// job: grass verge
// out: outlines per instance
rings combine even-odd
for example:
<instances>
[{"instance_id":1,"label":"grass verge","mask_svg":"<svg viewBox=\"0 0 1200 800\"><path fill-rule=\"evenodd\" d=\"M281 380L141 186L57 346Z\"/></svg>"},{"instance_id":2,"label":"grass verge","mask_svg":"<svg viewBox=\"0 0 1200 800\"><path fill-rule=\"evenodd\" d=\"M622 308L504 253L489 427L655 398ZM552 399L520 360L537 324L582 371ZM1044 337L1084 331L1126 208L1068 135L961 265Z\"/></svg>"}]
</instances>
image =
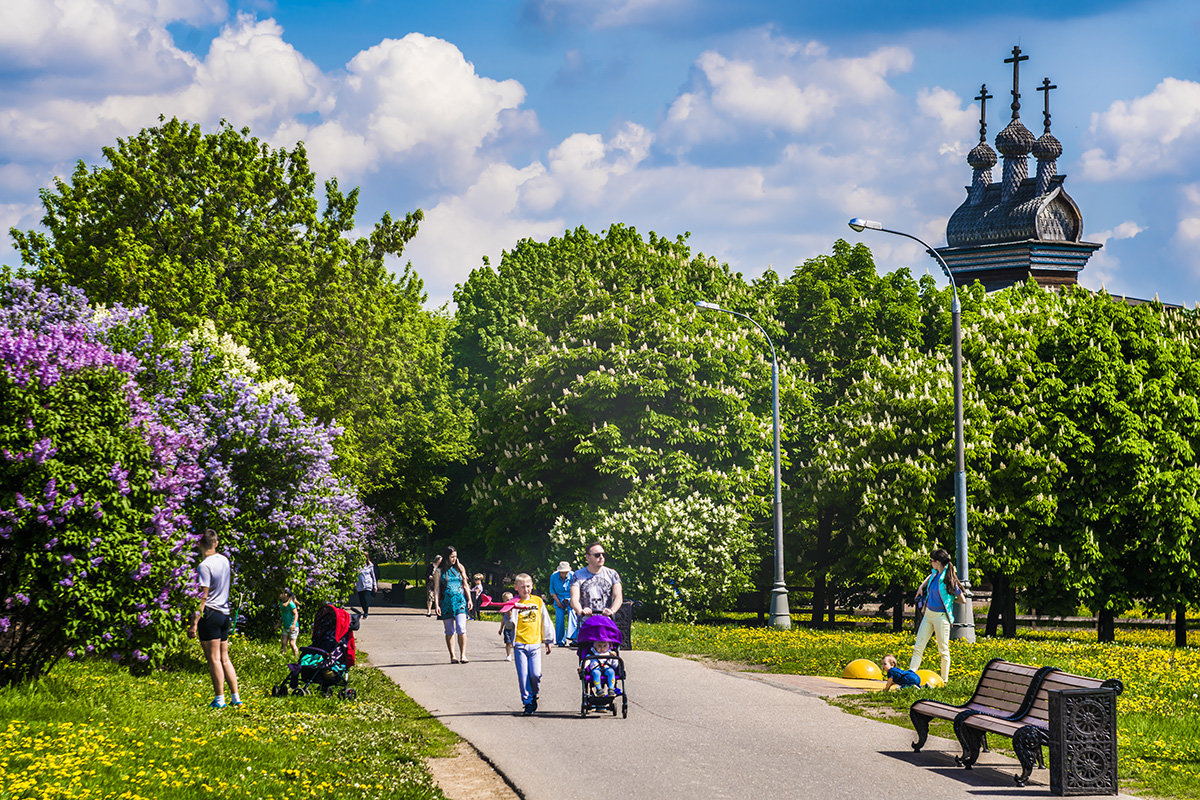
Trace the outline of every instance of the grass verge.
<instances>
[{"instance_id":1,"label":"grass verge","mask_svg":"<svg viewBox=\"0 0 1200 800\"><path fill-rule=\"evenodd\" d=\"M979 639L975 645L951 642L951 680L945 689L912 689L899 692L877 692L834 701L849 710L908 726L907 707L919 697L928 696L954 703L964 702L970 695L986 662L995 657L1028 664L1051 665L1077 674L1120 678L1127 688L1118 700L1118 771L1124 788L1161 797L1200 798L1200 648L1173 648L1169 631L1119 631L1116 644L1097 644L1092 633L1077 631L1019 631L1017 639ZM913 633L850 631L778 630L735 623L719 625L652 624L638 622L633 629L634 646L670 654L699 656L744 662L775 673L838 676L849 661L863 657L877 662L884 653L896 653L904 663L913 646ZM937 655L931 644L926 653L926 666L936 669ZM931 728L931 733L953 739L949 725Z\"/></svg>"},{"instance_id":2,"label":"grass verge","mask_svg":"<svg viewBox=\"0 0 1200 800\"><path fill-rule=\"evenodd\" d=\"M169 668L140 678L105 661L63 662L50 675L28 685L0 690L0 798L131 798L186 800L193 798L444 798L425 766L424 758L451 755L457 737L418 706L377 670L357 666L349 675L360 699L348 702L319 696L271 698L268 689L287 675L286 659L278 653L278 643L258 642L235 636L230 647L245 702L241 709L210 710L211 684L198 644Z\"/></svg>"}]
</instances>

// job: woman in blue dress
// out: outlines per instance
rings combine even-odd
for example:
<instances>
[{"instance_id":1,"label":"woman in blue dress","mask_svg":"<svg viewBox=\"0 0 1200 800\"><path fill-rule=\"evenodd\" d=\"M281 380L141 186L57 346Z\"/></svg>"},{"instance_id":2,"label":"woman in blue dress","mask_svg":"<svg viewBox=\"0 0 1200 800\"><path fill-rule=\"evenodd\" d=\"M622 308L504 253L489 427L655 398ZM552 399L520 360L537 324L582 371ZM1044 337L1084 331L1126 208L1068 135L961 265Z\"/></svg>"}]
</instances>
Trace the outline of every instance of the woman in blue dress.
<instances>
[{"instance_id":1,"label":"woman in blue dress","mask_svg":"<svg viewBox=\"0 0 1200 800\"><path fill-rule=\"evenodd\" d=\"M451 663L467 663L465 656L465 633L467 614L473 606L468 589L468 574L464 566L458 561L457 552L454 547L447 547L443 554L439 567L434 573L434 588L435 606L438 618L443 620L447 646ZM457 637L458 655L456 658L453 644Z\"/></svg>"}]
</instances>

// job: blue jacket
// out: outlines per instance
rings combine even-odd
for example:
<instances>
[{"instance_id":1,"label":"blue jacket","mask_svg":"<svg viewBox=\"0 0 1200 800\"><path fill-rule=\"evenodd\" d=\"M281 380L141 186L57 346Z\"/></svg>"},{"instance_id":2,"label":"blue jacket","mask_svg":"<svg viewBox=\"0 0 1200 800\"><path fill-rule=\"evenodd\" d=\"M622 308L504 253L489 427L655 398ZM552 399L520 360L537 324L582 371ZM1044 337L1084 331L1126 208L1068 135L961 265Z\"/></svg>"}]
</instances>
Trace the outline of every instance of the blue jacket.
<instances>
[{"instance_id":1,"label":"blue jacket","mask_svg":"<svg viewBox=\"0 0 1200 800\"><path fill-rule=\"evenodd\" d=\"M573 582L574 572L569 573L567 578L564 581L559 572L555 571L551 576L549 582L549 594L556 600L570 601L570 587ZM556 601L555 606L559 605Z\"/></svg>"},{"instance_id":2,"label":"blue jacket","mask_svg":"<svg viewBox=\"0 0 1200 800\"><path fill-rule=\"evenodd\" d=\"M952 625L954 622L953 601L954 597L948 594L945 585L943 578L943 573L936 570L931 570L931 574L926 580L926 593L937 592L941 600L947 616ZM951 565L947 565L945 569L951 569ZM929 605L927 600L926 608L928 609Z\"/></svg>"}]
</instances>

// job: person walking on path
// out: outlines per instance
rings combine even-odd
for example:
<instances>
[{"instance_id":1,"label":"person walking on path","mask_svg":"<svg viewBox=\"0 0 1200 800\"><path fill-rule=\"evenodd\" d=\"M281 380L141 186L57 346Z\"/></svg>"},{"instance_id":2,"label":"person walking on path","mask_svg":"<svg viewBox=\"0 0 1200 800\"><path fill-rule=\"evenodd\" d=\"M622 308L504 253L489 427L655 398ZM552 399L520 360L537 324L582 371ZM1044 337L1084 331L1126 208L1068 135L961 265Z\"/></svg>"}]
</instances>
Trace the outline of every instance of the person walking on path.
<instances>
[{"instance_id":1,"label":"person walking on path","mask_svg":"<svg viewBox=\"0 0 1200 800\"><path fill-rule=\"evenodd\" d=\"M440 554L435 556L428 566L426 574L426 580L425 584L427 605L426 612L426 616L432 616L435 600L435 583L434 576L440 565L442 557Z\"/></svg>"},{"instance_id":2,"label":"person walking on path","mask_svg":"<svg viewBox=\"0 0 1200 800\"><path fill-rule=\"evenodd\" d=\"M954 621L953 612L953 600L962 594L961 585L950 566L950 555L943 549L936 549L931 555L931 572L917 589L916 598L919 603L922 593L926 595L926 609L916 636L913 652L908 669L914 673L921 667L924 650L932 634L935 638L940 658L941 679L944 683L948 681L950 665L949 636Z\"/></svg>"},{"instance_id":3,"label":"person walking on path","mask_svg":"<svg viewBox=\"0 0 1200 800\"><path fill-rule=\"evenodd\" d=\"M480 611L481 605L485 596L483 588L484 574L477 573L472 576L472 583L470 591L474 609L468 618L476 620L480 619Z\"/></svg>"},{"instance_id":4,"label":"person walking on path","mask_svg":"<svg viewBox=\"0 0 1200 800\"><path fill-rule=\"evenodd\" d=\"M514 657L524 716L532 715L537 709L539 688L542 676L541 659L543 644L548 655L551 651L550 640L543 640L543 616L546 612L542 598L532 594L533 582L530 574L522 573L516 576L514 586L517 592L517 603L509 613L515 626Z\"/></svg>"},{"instance_id":5,"label":"person walking on path","mask_svg":"<svg viewBox=\"0 0 1200 800\"><path fill-rule=\"evenodd\" d=\"M506 611L501 616L500 626L498 632L502 637L506 651L505 661L513 661L513 648L515 641L515 624L512 615ZM508 604L513 598L513 593L506 591L501 595L502 605Z\"/></svg>"},{"instance_id":6,"label":"person walking on path","mask_svg":"<svg viewBox=\"0 0 1200 800\"><path fill-rule=\"evenodd\" d=\"M300 654L297 643L299 633L298 616L298 607L293 594L289 589L283 589L279 596L281 639L281 654L286 654L290 651L293 657L298 659Z\"/></svg>"},{"instance_id":7,"label":"person walking on path","mask_svg":"<svg viewBox=\"0 0 1200 800\"><path fill-rule=\"evenodd\" d=\"M201 588L200 599L201 607L194 615L188 634L189 638L199 638L208 667L215 696L209 707L216 709L226 708L224 689L227 682L231 691L230 705L237 707L243 704L239 696L237 674L228 654L228 638L231 630L230 605L231 567L227 558L217 552L218 538L214 531L206 528L197 546L201 560L197 568L197 583Z\"/></svg>"},{"instance_id":8,"label":"person walking on path","mask_svg":"<svg viewBox=\"0 0 1200 800\"><path fill-rule=\"evenodd\" d=\"M574 579L570 563L566 561L561 561L558 566L556 572L551 575L549 582L549 595L555 611L556 644L563 647L568 639L574 638L577 622L571 604L571 585Z\"/></svg>"},{"instance_id":9,"label":"person walking on path","mask_svg":"<svg viewBox=\"0 0 1200 800\"><path fill-rule=\"evenodd\" d=\"M467 615L472 606L468 588L468 575L466 569L458 560L457 552L454 547L447 547L443 554L439 569L434 574L435 608L439 619L443 620L447 648L449 652L451 663L467 663L465 656L465 635ZM456 658L453 644L457 636L458 655Z\"/></svg>"},{"instance_id":10,"label":"person walking on path","mask_svg":"<svg viewBox=\"0 0 1200 800\"><path fill-rule=\"evenodd\" d=\"M585 551L587 560L586 566L576 571L570 589L570 604L581 623L584 617L594 614L602 614L613 617L622 605L623 599L620 575L615 570L604 566L605 552L604 546L598 541L588 545Z\"/></svg>"},{"instance_id":11,"label":"person walking on path","mask_svg":"<svg viewBox=\"0 0 1200 800\"><path fill-rule=\"evenodd\" d=\"M359 604L362 608L364 618L369 615L370 599L375 595L378 583L375 565L368 554L365 565L359 570L355 584L355 590Z\"/></svg>"}]
</instances>

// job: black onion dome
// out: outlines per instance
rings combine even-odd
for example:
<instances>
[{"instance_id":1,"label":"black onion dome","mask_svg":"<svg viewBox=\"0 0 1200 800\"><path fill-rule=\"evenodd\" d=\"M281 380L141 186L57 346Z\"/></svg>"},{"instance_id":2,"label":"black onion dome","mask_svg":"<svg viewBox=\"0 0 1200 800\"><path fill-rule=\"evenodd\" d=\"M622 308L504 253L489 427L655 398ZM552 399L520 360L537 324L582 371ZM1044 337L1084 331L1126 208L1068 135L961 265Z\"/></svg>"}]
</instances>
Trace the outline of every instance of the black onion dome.
<instances>
[{"instance_id":1,"label":"black onion dome","mask_svg":"<svg viewBox=\"0 0 1200 800\"><path fill-rule=\"evenodd\" d=\"M969 153L967 159L968 165L975 169L989 169L996 165L997 161L997 156L994 150L985 142L981 142L974 147Z\"/></svg>"},{"instance_id":2,"label":"black onion dome","mask_svg":"<svg viewBox=\"0 0 1200 800\"><path fill-rule=\"evenodd\" d=\"M1034 142L1032 148L1032 154L1040 161L1044 161L1055 160L1061 156L1063 152L1062 144L1051 133L1045 133Z\"/></svg>"},{"instance_id":3,"label":"black onion dome","mask_svg":"<svg viewBox=\"0 0 1200 800\"><path fill-rule=\"evenodd\" d=\"M1024 156L1029 154L1033 146L1035 138L1019 119L1014 119L996 136L996 146L1000 153L1006 156Z\"/></svg>"}]
</instances>

